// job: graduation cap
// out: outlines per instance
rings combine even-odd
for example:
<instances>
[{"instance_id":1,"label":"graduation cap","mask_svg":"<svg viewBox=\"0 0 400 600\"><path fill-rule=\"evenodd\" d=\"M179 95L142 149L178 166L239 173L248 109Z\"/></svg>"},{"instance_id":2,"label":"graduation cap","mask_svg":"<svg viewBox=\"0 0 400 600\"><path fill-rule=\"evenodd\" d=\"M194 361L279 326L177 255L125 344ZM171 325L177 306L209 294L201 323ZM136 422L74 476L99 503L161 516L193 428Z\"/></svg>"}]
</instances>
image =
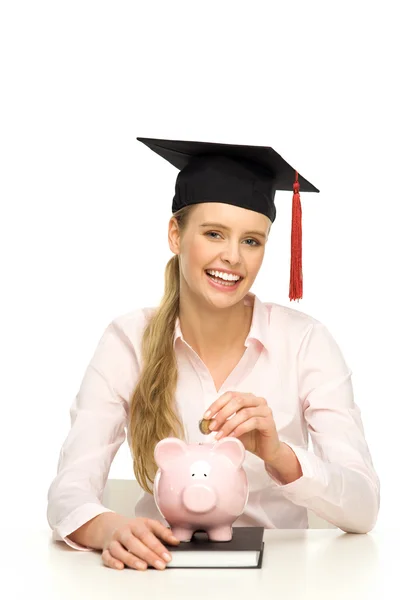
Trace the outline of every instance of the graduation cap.
<instances>
[{"instance_id":1,"label":"graduation cap","mask_svg":"<svg viewBox=\"0 0 400 600\"><path fill-rule=\"evenodd\" d=\"M276 190L293 191L292 207L291 262L289 298L294 301L302 298L303 292L302 257L302 215L300 197L300 190L307 192L319 192L318 189L300 175L271 147L228 144L192 141L168 140L138 137L136 138L180 170L177 176L172 206L173 213L185 206L206 202L226 203L265 214L273 223L276 216L274 200Z\"/></svg>"}]
</instances>

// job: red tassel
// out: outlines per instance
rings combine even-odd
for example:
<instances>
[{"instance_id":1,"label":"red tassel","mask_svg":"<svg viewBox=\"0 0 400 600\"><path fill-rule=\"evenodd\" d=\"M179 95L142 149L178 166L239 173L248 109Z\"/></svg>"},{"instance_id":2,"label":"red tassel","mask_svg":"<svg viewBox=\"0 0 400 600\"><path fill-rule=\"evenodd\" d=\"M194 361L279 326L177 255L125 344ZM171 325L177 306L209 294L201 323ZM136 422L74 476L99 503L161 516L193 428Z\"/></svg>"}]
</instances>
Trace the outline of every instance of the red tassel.
<instances>
[{"instance_id":1,"label":"red tassel","mask_svg":"<svg viewBox=\"0 0 400 600\"><path fill-rule=\"evenodd\" d=\"M290 283L290 287L289 296L290 300L297 300L302 298L303 294L302 254L302 213L300 197L300 185L298 181L298 173L296 172L295 182L293 185L292 214L291 247L291 260Z\"/></svg>"}]
</instances>

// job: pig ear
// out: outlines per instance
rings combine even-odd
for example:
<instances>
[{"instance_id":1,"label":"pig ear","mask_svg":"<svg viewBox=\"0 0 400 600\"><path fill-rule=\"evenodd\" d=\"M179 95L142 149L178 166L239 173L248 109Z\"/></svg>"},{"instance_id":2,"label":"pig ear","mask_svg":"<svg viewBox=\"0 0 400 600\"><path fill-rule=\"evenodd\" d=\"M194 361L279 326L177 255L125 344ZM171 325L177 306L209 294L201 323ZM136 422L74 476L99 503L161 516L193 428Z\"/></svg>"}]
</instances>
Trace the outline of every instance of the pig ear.
<instances>
[{"instance_id":1,"label":"pig ear","mask_svg":"<svg viewBox=\"0 0 400 600\"><path fill-rule=\"evenodd\" d=\"M177 438L169 437L171 438L166 438L158 442L154 450L154 455L155 461L158 467L164 470L171 461L184 455L187 451L187 445L181 440Z\"/></svg>"},{"instance_id":2,"label":"pig ear","mask_svg":"<svg viewBox=\"0 0 400 600\"><path fill-rule=\"evenodd\" d=\"M222 454L228 457L234 465L238 468L243 464L245 457L245 450L244 446L241 441L236 438L232 437L227 437L217 442L216 442L213 448L213 452Z\"/></svg>"}]
</instances>

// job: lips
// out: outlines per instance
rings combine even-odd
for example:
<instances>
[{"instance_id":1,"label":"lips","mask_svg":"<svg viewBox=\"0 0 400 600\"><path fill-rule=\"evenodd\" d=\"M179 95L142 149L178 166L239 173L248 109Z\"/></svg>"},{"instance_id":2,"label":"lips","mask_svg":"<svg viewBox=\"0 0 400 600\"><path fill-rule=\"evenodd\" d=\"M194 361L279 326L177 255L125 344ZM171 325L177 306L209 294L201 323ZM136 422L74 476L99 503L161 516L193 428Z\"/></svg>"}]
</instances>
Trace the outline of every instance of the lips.
<instances>
[{"instance_id":1,"label":"lips","mask_svg":"<svg viewBox=\"0 0 400 600\"><path fill-rule=\"evenodd\" d=\"M227 275L234 275L235 277L239 277L242 279L245 277L240 274L240 273L231 271L233 272L223 270L216 268L209 268L204 270L207 274L207 271L213 271L219 273L221 273Z\"/></svg>"},{"instance_id":2,"label":"lips","mask_svg":"<svg viewBox=\"0 0 400 600\"><path fill-rule=\"evenodd\" d=\"M205 270L205 272L210 284L217 289L221 291L228 292L236 290L239 286L241 282L243 279L242 277L238 280L233 283L231 282L226 282L222 279L221 278L218 282L218 279L214 280L213 278L214 276L209 275Z\"/></svg>"},{"instance_id":3,"label":"lips","mask_svg":"<svg viewBox=\"0 0 400 600\"><path fill-rule=\"evenodd\" d=\"M235 280L231 280L231 279L226 280L210 273L208 273L209 270L223 273L225 273L227 272L210 269L205 269L205 272L208 277L214 277L219 280L223 281L227 281L229 283L234 282L232 281L239 282L244 278L244 277L236 273L232 273L234 274L232 275L239 276L239 279ZM227 273L229 275L231 273Z\"/></svg>"}]
</instances>

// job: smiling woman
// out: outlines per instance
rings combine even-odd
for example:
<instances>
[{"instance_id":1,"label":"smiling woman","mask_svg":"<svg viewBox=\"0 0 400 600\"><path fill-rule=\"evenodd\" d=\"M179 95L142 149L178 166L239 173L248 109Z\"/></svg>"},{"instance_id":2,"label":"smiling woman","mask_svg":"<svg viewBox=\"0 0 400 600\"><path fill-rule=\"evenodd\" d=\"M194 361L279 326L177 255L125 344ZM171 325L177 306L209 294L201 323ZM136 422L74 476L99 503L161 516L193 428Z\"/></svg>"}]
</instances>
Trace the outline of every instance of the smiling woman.
<instances>
[{"instance_id":1,"label":"smiling woman","mask_svg":"<svg viewBox=\"0 0 400 600\"><path fill-rule=\"evenodd\" d=\"M261 266L265 251L265 245L271 222L266 216L243 208L222 203L200 203L183 209L190 209L190 217L182 224L182 220L178 223L180 211L171 218L169 225L169 242L172 252L179 256L179 266L182 277L180 294L181 302L181 318L184 322L186 286L198 292L197 305L202 293L208 294L208 299L222 308L225 297L218 294L211 300L212 289L224 292L230 296L236 291L243 296L251 287ZM210 222L204 223L204 219L217 217L227 225L219 225L220 231L207 231ZM250 240L255 243L249 244L248 231L253 229L257 226L261 233L260 240ZM243 309L238 305L229 312L233 315L232 310L243 322ZM204 273L209 285L204 289ZM196 314L200 307L196 306ZM185 320L192 320L192 316Z\"/></svg>"},{"instance_id":2,"label":"smiling woman","mask_svg":"<svg viewBox=\"0 0 400 600\"><path fill-rule=\"evenodd\" d=\"M299 191L318 191L269 147L239 146L138 138L179 169L168 227L168 244L173 255L166 265L164 295L158 307L138 309L113 320L107 327L90 362L71 411L73 424L60 453L57 474L49 490L48 519L56 538L78 549L102 548L102 559L109 567L164 568L170 558L160 539L172 544L171 535L154 501L153 488L157 468L153 454L158 441L174 436L190 443L214 442L228 436L238 438L245 448L244 468L249 484L248 503L234 526L261 526L267 528L307 528L309 510L345 531L363 533L374 527L379 509L380 485L365 438L359 409L354 402L350 370L330 332L314 318L299 311L259 299L251 290L262 264L270 229L276 215L275 191L293 189L291 275L289 297L296 300L302 296L301 211ZM135 477L145 493L136 505L134 520L112 513L101 501L110 466L127 430Z\"/></svg>"},{"instance_id":3,"label":"smiling woman","mask_svg":"<svg viewBox=\"0 0 400 600\"><path fill-rule=\"evenodd\" d=\"M210 268L205 270L211 281L218 285L226 286L233 289L237 288L240 282L244 279L245 275L240 272L226 269L220 267L217 269ZM239 235L239 239L240 239L249 235L256 235L263 241L258 241L257 239L247 238L240 243L251 242L248 246L259 247L263 245L267 239L271 224L272 223L268 220L267 234L262 231L245 231L243 235ZM201 229L211 227L215 227L232 235L232 229L220 223L203 223L198 227ZM204 235L216 240L217 241L223 241L223 233L216 231L207 231Z\"/></svg>"}]
</instances>

